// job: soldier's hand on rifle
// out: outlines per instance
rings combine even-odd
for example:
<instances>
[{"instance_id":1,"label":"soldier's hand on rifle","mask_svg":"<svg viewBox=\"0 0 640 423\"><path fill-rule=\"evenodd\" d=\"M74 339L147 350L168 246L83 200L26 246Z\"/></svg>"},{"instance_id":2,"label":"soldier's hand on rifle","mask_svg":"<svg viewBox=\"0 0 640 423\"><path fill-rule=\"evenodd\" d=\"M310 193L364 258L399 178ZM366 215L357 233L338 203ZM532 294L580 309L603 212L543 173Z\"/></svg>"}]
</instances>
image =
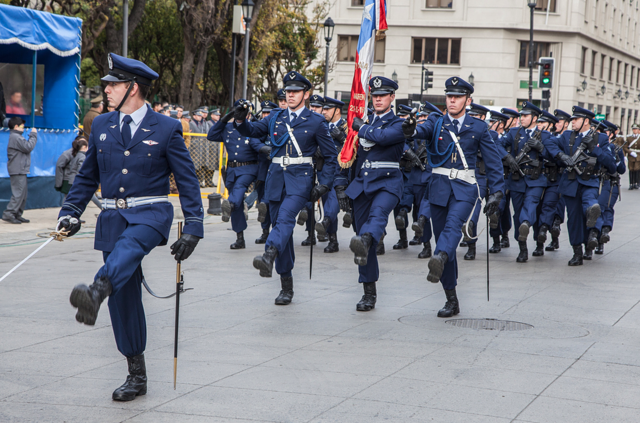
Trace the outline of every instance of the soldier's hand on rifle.
<instances>
[{"instance_id":1,"label":"soldier's hand on rifle","mask_svg":"<svg viewBox=\"0 0 640 423\"><path fill-rule=\"evenodd\" d=\"M356 131L359 131L360 129L365 123L362 119L356 116L357 117L354 117L352 124L352 129Z\"/></svg>"},{"instance_id":2,"label":"soldier's hand on rifle","mask_svg":"<svg viewBox=\"0 0 640 423\"><path fill-rule=\"evenodd\" d=\"M424 171L425 169L424 165L421 161L417 154L411 149L407 149L403 154L403 158L408 162L410 163L411 167L418 167L422 170Z\"/></svg>"},{"instance_id":3,"label":"soldier's hand on rifle","mask_svg":"<svg viewBox=\"0 0 640 423\"><path fill-rule=\"evenodd\" d=\"M534 138L530 138L526 143L532 150L536 150L540 153L543 151L544 147L543 143L538 139Z\"/></svg>"},{"instance_id":4,"label":"soldier's hand on rifle","mask_svg":"<svg viewBox=\"0 0 640 423\"><path fill-rule=\"evenodd\" d=\"M234 108L234 116L233 116L236 121L242 122L247 119L246 118L248 114L249 110L249 104L243 100L242 100L239 105Z\"/></svg>"},{"instance_id":5,"label":"soldier's hand on rifle","mask_svg":"<svg viewBox=\"0 0 640 423\"><path fill-rule=\"evenodd\" d=\"M556 159L566 167L570 167L574 165L572 158L568 155L562 152L560 152L556 157Z\"/></svg>"},{"instance_id":6,"label":"soldier's hand on rifle","mask_svg":"<svg viewBox=\"0 0 640 423\"><path fill-rule=\"evenodd\" d=\"M497 213L499 210L499 205L502 199L503 199L503 195L502 191L498 191L488 196L483 212L484 211L485 214L490 215Z\"/></svg>"},{"instance_id":7,"label":"soldier's hand on rifle","mask_svg":"<svg viewBox=\"0 0 640 423\"><path fill-rule=\"evenodd\" d=\"M404 134L405 138L411 138L414 136L416 128L417 122L415 115L411 114L404 121L402 125L403 136Z\"/></svg>"},{"instance_id":8,"label":"soldier's hand on rifle","mask_svg":"<svg viewBox=\"0 0 640 423\"><path fill-rule=\"evenodd\" d=\"M593 134L589 134L583 138L582 142L586 147L589 152L592 152L597 145L598 141L596 137L593 136Z\"/></svg>"},{"instance_id":9,"label":"soldier's hand on rifle","mask_svg":"<svg viewBox=\"0 0 640 423\"><path fill-rule=\"evenodd\" d=\"M180 261L185 260L191 255L198 243L200 238L196 236L189 234L183 233L180 238L171 246L171 254L174 255L176 261Z\"/></svg>"},{"instance_id":10,"label":"soldier's hand on rifle","mask_svg":"<svg viewBox=\"0 0 640 423\"><path fill-rule=\"evenodd\" d=\"M508 154L502 159L504 163L509 169L511 173L518 173L520 169L518 164L515 159L511 154Z\"/></svg>"},{"instance_id":11,"label":"soldier's hand on rifle","mask_svg":"<svg viewBox=\"0 0 640 423\"><path fill-rule=\"evenodd\" d=\"M313 203L317 201L325 194L329 192L329 187L325 185L319 184L312 189L310 196L310 201Z\"/></svg>"},{"instance_id":12,"label":"soldier's hand on rifle","mask_svg":"<svg viewBox=\"0 0 640 423\"><path fill-rule=\"evenodd\" d=\"M346 139L346 134L337 127L335 126L331 129L330 134L334 141L340 144L344 143Z\"/></svg>"},{"instance_id":13,"label":"soldier's hand on rifle","mask_svg":"<svg viewBox=\"0 0 640 423\"><path fill-rule=\"evenodd\" d=\"M345 186L336 186L335 189L339 204L340 209L345 212L351 211L350 210L350 206L349 199L345 192L346 188Z\"/></svg>"},{"instance_id":14,"label":"soldier's hand on rifle","mask_svg":"<svg viewBox=\"0 0 640 423\"><path fill-rule=\"evenodd\" d=\"M55 231L63 231L67 232L66 235L68 237L72 236L78 232L81 228L81 224L80 220L74 217L70 216L63 216L58 219L58 223Z\"/></svg>"},{"instance_id":15,"label":"soldier's hand on rifle","mask_svg":"<svg viewBox=\"0 0 640 423\"><path fill-rule=\"evenodd\" d=\"M270 157L271 152L273 147L265 145L259 149L259 153L264 155L268 157Z\"/></svg>"}]
</instances>

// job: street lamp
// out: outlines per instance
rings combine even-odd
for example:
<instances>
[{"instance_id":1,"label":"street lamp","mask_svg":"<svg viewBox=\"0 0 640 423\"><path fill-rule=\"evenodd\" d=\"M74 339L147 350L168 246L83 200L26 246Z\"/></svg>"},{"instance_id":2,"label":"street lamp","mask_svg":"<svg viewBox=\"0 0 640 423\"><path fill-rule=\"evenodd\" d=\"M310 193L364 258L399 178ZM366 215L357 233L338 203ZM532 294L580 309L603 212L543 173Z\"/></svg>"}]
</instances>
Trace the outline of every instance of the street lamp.
<instances>
[{"instance_id":1,"label":"street lamp","mask_svg":"<svg viewBox=\"0 0 640 423\"><path fill-rule=\"evenodd\" d=\"M530 9L530 29L529 52L529 87L528 98L530 103L532 100L533 78L533 64L534 60L533 51L533 34L534 16L534 12L537 2L535 1L528 1L528 6Z\"/></svg>"},{"instance_id":2,"label":"street lamp","mask_svg":"<svg viewBox=\"0 0 640 423\"><path fill-rule=\"evenodd\" d=\"M625 94L625 99L628 99L630 95L629 89L628 91L627 89L625 93L624 96Z\"/></svg>"},{"instance_id":3,"label":"street lamp","mask_svg":"<svg viewBox=\"0 0 640 423\"><path fill-rule=\"evenodd\" d=\"M475 78L474 76L473 73L471 73L468 78L468 81L472 86L476 85L474 84Z\"/></svg>"},{"instance_id":4,"label":"street lamp","mask_svg":"<svg viewBox=\"0 0 640 423\"><path fill-rule=\"evenodd\" d=\"M601 96L605 94L606 90L606 86L604 83L603 85L600 89L599 92L596 93L597 96Z\"/></svg>"},{"instance_id":5,"label":"street lamp","mask_svg":"<svg viewBox=\"0 0 640 423\"><path fill-rule=\"evenodd\" d=\"M330 47L330 43L332 39L335 25L331 17L328 17L323 24L324 28L324 38L326 42L326 51L325 72L324 91L324 95L327 96L328 84L329 61Z\"/></svg>"},{"instance_id":6,"label":"street lamp","mask_svg":"<svg viewBox=\"0 0 640 423\"><path fill-rule=\"evenodd\" d=\"M615 99L617 98L621 99L622 98L622 94L623 94L621 89L620 89L614 94L613 98Z\"/></svg>"},{"instance_id":7,"label":"street lamp","mask_svg":"<svg viewBox=\"0 0 640 423\"><path fill-rule=\"evenodd\" d=\"M249 51L250 31L250 27L249 25L252 19L252 15L254 7L254 2L251 0L244 0L241 5L244 17L245 25L245 36L244 59L244 66L243 87L242 98L246 100L247 92L248 69Z\"/></svg>"},{"instance_id":8,"label":"street lamp","mask_svg":"<svg viewBox=\"0 0 640 423\"><path fill-rule=\"evenodd\" d=\"M581 84L581 87L577 88L577 92L582 92L586 91L588 84L585 78Z\"/></svg>"},{"instance_id":9,"label":"street lamp","mask_svg":"<svg viewBox=\"0 0 640 423\"><path fill-rule=\"evenodd\" d=\"M398 83L398 76L395 70L394 71L392 74L392 80L396 83Z\"/></svg>"}]
</instances>

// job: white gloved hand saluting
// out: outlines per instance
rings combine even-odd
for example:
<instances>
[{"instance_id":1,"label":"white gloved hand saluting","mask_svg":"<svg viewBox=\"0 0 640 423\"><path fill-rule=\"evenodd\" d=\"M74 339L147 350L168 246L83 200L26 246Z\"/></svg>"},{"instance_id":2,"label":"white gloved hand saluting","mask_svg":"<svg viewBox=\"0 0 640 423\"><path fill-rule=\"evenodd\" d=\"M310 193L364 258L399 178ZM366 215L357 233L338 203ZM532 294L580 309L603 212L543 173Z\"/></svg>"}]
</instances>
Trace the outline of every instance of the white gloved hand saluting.
<instances>
[{"instance_id":1,"label":"white gloved hand saluting","mask_svg":"<svg viewBox=\"0 0 640 423\"><path fill-rule=\"evenodd\" d=\"M631 156L635 158L637 157L637 153L635 152L631 152L629 153L630 155Z\"/></svg>"}]
</instances>

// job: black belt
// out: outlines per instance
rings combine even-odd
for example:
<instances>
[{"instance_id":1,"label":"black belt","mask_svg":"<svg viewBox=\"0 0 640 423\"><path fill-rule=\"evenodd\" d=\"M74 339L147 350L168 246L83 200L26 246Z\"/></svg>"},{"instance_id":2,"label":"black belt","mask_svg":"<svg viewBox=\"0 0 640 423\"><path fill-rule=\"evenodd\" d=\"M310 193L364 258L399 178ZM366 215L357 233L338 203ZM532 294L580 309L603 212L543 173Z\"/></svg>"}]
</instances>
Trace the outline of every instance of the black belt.
<instances>
[{"instance_id":1,"label":"black belt","mask_svg":"<svg viewBox=\"0 0 640 423\"><path fill-rule=\"evenodd\" d=\"M531 176L532 175L539 175L541 172L536 168L523 168L521 169L524 174L527 175Z\"/></svg>"},{"instance_id":2,"label":"black belt","mask_svg":"<svg viewBox=\"0 0 640 423\"><path fill-rule=\"evenodd\" d=\"M233 168L249 165L258 164L258 161L239 162L234 161L232 162L228 162L226 167Z\"/></svg>"}]
</instances>

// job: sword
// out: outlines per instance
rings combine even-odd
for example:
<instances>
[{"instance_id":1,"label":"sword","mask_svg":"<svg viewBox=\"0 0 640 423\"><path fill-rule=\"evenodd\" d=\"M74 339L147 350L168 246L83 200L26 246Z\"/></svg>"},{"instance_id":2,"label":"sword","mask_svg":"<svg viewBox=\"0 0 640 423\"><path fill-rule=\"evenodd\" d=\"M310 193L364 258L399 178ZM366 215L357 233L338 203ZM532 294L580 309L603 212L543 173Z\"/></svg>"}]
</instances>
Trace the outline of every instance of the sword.
<instances>
[{"instance_id":1,"label":"sword","mask_svg":"<svg viewBox=\"0 0 640 423\"><path fill-rule=\"evenodd\" d=\"M173 371L174 381L174 390L176 390L177 372L178 341L179 321L179 312L180 294L183 290L183 276L181 270L181 262L177 260L176 269L176 294L175 327L174 350L174 367ZM182 222L178 222L178 239L180 239L182 232Z\"/></svg>"},{"instance_id":2,"label":"sword","mask_svg":"<svg viewBox=\"0 0 640 423\"><path fill-rule=\"evenodd\" d=\"M63 230L58 231L50 232L50 238L15 266L8 272L0 278L0 282L1 282L31 258L41 250L52 241L55 240L62 242L63 241L62 237L66 236L68 232Z\"/></svg>"}]
</instances>

